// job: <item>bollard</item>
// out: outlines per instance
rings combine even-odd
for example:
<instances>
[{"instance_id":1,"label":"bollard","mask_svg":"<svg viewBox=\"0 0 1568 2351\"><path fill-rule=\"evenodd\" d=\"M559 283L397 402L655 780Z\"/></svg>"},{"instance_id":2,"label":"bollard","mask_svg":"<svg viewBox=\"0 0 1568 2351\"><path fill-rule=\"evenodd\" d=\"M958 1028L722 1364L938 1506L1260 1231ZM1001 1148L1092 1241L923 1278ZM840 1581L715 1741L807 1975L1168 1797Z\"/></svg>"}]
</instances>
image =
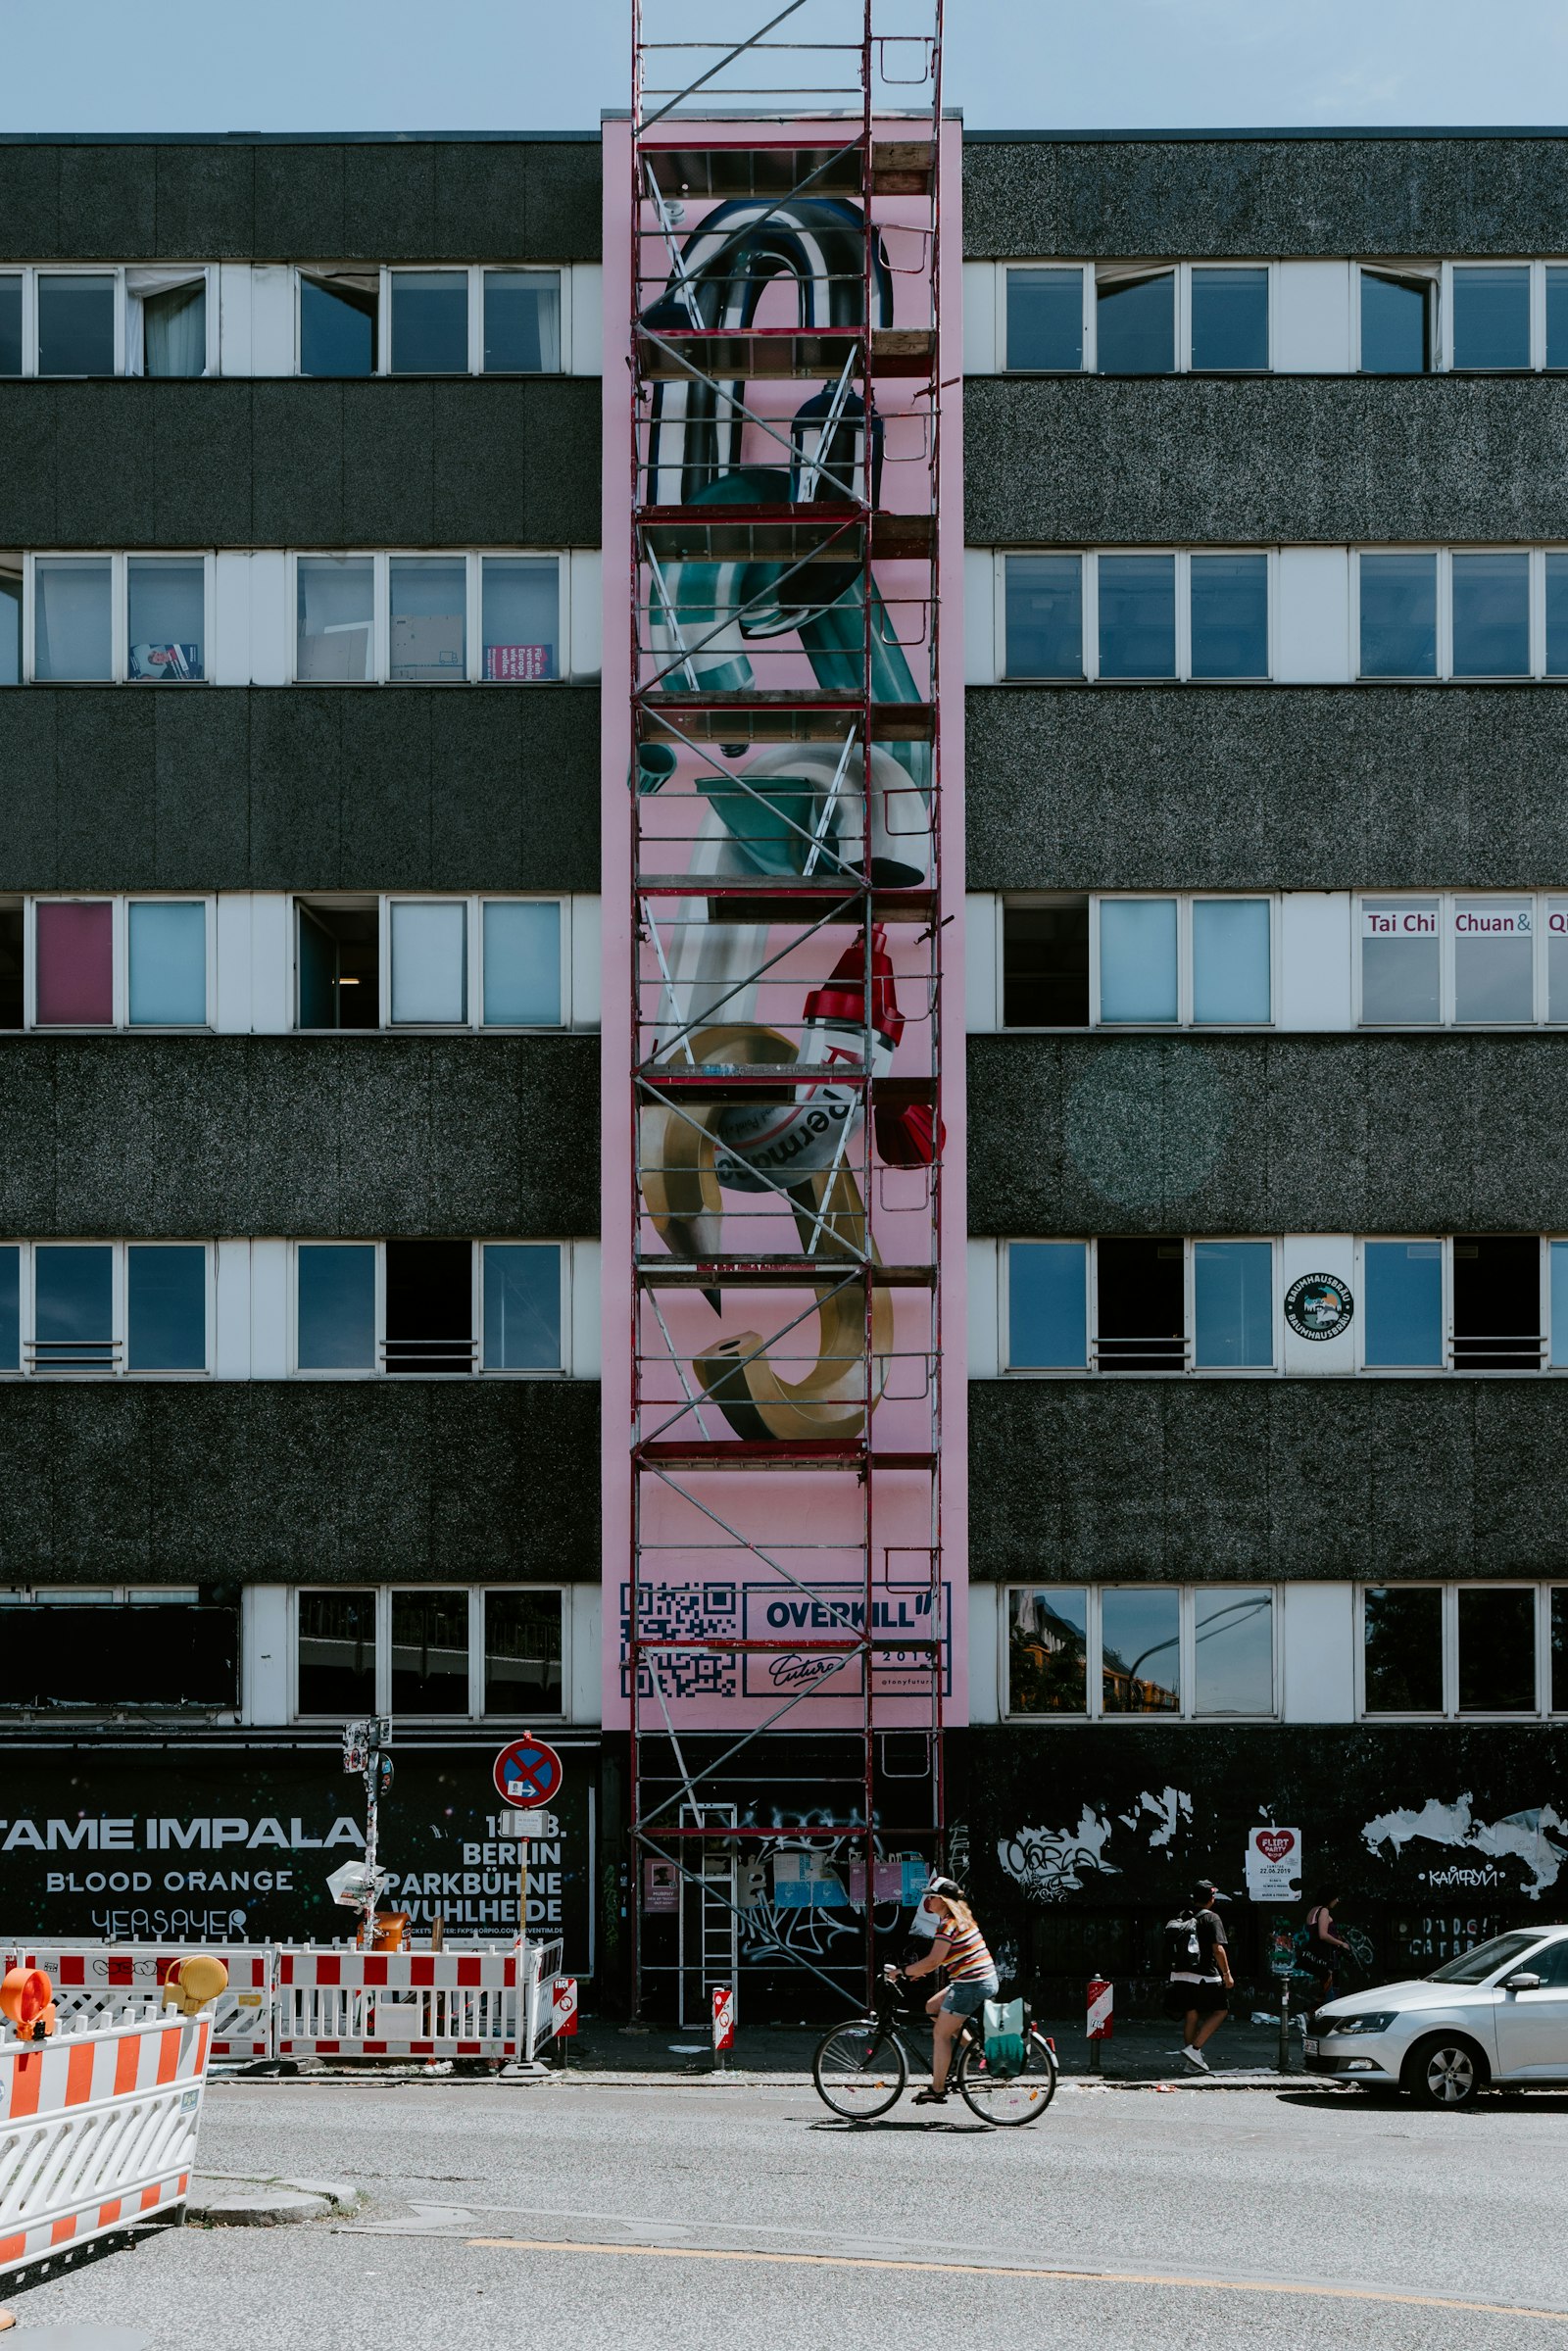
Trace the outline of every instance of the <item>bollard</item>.
<instances>
[{"instance_id":1,"label":"bollard","mask_svg":"<svg viewBox=\"0 0 1568 2351\"><path fill-rule=\"evenodd\" d=\"M1113 2020L1113 1987L1108 1980L1097 1976L1090 1981L1087 1989L1087 2015L1086 2030L1090 2047L1090 2065L1093 2073L1102 2073L1102 2044L1112 2037Z\"/></svg>"},{"instance_id":2,"label":"bollard","mask_svg":"<svg viewBox=\"0 0 1568 2351\"><path fill-rule=\"evenodd\" d=\"M725 2072L725 2055L734 2049L735 2024L735 1995L733 1986L718 1985L713 1987L711 1995L712 2038L715 2071Z\"/></svg>"}]
</instances>

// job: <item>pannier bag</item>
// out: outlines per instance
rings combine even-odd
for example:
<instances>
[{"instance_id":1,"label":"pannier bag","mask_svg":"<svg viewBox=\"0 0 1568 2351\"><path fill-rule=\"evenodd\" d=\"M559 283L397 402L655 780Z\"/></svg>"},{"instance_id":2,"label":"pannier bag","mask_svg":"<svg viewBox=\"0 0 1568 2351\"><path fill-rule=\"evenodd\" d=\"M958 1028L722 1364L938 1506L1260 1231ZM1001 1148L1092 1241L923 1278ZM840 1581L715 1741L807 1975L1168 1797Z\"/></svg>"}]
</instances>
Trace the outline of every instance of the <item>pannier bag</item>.
<instances>
[{"instance_id":1,"label":"pannier bag","mask_svg":"<svg viewBox=\"0 0 1568 2351\"><path fill-rule=\"evenodd\" d=\"M1022 2072L1026 2060L1025 2004L1021 1998L1009 2001L985 2000L983 2012L984 2050L988 2071L1004 2079Z\"/></svg>"}]
</instances>

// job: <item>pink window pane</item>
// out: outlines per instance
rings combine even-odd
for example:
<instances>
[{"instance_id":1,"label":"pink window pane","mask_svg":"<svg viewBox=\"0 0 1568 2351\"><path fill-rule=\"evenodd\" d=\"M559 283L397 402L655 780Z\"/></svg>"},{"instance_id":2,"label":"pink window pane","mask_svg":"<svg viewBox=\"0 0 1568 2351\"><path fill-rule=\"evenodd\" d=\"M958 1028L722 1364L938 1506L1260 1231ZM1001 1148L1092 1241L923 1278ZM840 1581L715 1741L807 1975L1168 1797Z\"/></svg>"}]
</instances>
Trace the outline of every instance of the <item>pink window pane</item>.
<instances>
[{"instance_id":1,"label":"pink window pane","mask_svg":"<svg viewBox=\"0 0 1568 2351\"><path fill-rule=\"evenodd\" d=\"M36 907L36 1019L39 1024L110 1024L113 1016L112 906L108 901L81 903L44 903Z\"/></svg>"}]
</instances>

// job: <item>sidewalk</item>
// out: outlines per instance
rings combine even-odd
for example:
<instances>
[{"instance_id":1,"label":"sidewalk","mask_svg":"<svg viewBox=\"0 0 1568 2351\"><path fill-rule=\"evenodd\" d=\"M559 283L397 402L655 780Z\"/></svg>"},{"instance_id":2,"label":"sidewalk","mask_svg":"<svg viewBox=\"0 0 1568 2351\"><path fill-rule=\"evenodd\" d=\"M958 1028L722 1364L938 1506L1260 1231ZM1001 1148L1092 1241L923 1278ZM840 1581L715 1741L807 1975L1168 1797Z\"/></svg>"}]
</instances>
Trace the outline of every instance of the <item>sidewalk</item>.
<instances>
[{"instance_id":1,"label":"sidewalk","mask_svg":"<svg viewBox=\"0 0 1568 2351\"><path fill-rule=\"evenodd\" d=\"M610 2019L583 2017L580 2036L569 2044L567 2070L585 2075L706 2075L713 2070L712 2054L700 2032L662 2027L632 2031ZM1156 2019L1117 2023L1112 2040L1101 2044L1102 2080L1138 2082L1202 2079L1179 2056L1180 2029ZM808 2074L821 2027L742 2027L725 2064L734 2073L800 2077ZM1278 2031L1232 2020L1218 2030L1206 2051L1215 2077L1234 2072L1277 2074ZM1053 2039L1062 2077L1094 2077L1082 2017L1069 2022L1040 2019L1042 2029ZM929 2038L916 2026L900 2028L915 2070L928 2059ZM1291 2073L1304 2080L1299 2033L1292 2028ZM542 2053L555 2071L563 2043Z\"/></svg>"}]
</instances>

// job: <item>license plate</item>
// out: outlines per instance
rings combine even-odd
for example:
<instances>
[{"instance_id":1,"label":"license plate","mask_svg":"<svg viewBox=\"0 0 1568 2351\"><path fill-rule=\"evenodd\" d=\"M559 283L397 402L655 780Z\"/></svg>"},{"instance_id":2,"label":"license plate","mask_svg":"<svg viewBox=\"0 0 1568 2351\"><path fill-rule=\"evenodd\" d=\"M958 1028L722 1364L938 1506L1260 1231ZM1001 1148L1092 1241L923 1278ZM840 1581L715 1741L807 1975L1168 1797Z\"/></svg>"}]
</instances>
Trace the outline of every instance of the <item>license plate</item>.
<instances>
[{"instance_id":1,"label":"license plate","mask_svg":"<svg viewBox=\"0 0 1568 2351\"><path fill-rule=\"evenodd\" d=\"M1308 2056L1317 2056L1319 2052L1319 2040L1314 2037L1307 2037L1304 2043L1304 2053Z\"/></svg>"}]
</instances>

